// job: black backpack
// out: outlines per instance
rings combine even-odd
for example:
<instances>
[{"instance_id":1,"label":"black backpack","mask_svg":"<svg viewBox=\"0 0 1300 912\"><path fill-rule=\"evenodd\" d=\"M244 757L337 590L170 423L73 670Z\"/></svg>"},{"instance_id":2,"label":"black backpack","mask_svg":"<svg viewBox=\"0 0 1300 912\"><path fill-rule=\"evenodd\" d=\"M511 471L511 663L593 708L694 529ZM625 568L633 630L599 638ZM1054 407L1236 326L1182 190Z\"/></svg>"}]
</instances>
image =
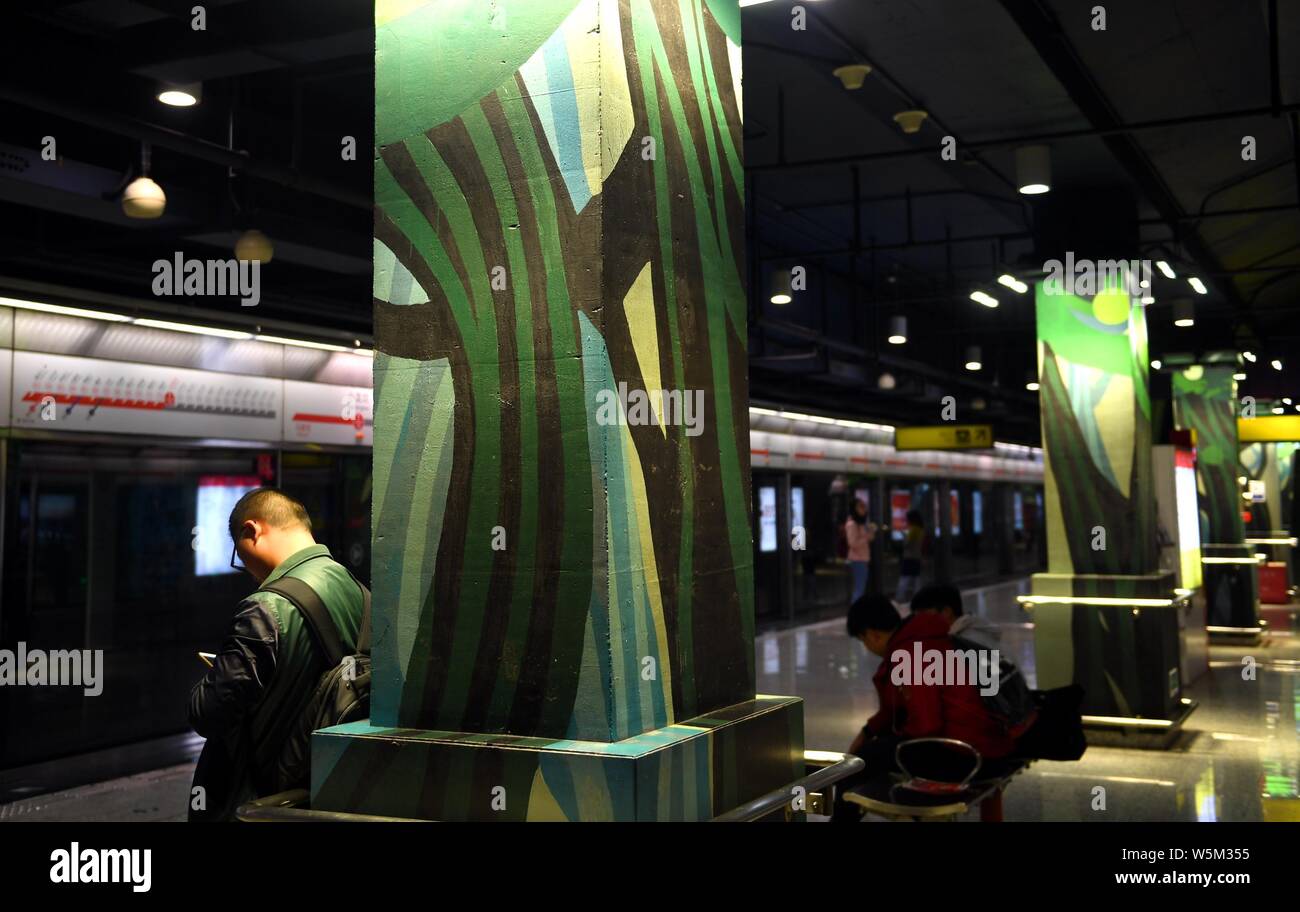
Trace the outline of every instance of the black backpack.
<instances>
[{"instance_id":1,"label":"black backpack","mask_svg":"<svg viewBox=\"0 0 1300 912\"><path fill-rule=\"evenodd\" d=\"M273 767L268 761L262 765L264 795L310 786L310 744L312 732L319 729L368 718L371 676L370 642L371 634L371 593L357 580L363 596L363 614L355 654L347 655L337 628L319 596L307 583L292 577L283 577L263 587L287 599L297 607L326 666L301 714L291 730Z\"/></svg>"},{"instance_id":2,"label":"black backpack","mask_svg":"<svg viewBox=\"0 0 1300 912\"><path fill-rule=\"evenodd\" d=\"M1015 755L1022 758L1067 761L1079 760L1085 754L1087 743L1082 724L1081 707L1084 695L1084 689L1076 683L1057 689L1033 692L1039 709L1035 722L1017 741Z\"/></svg>"}]
</instances>

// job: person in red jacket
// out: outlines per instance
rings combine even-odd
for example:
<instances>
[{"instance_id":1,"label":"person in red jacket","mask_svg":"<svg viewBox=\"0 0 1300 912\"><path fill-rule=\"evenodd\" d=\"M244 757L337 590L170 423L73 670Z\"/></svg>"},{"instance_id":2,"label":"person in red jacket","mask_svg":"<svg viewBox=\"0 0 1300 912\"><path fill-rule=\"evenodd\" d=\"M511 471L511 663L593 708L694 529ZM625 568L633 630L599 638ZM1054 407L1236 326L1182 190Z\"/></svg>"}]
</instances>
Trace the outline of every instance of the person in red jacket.
<instances>
[{"instance_id":1,"label":"person in red jacket","mask_svg":"<svg viewBox=\"0 0 1300 912\"><path fill-rule=\"evenodd\" d=\"M948 620L934 612L921 612L903 620L888 597L867 594L852 605L848 619L848 633L883 660L873 677L880 707L855 738L848 751L866 760L866 769L840 785L841 794L855 784L895 770L895 751L900 742L920 738L949 738L967 742L987 760L1009 756L1015 747L1012 733L985 708L978 683L970 680L922 683L922 669L916 657L946 656L958 649L948 635ZM833 820L856 821L861 815L857 807L837 800ZM940 768L931 778L947 778ZM961 765L955 757L953 767Z\"/></svg>"}]
</instances>

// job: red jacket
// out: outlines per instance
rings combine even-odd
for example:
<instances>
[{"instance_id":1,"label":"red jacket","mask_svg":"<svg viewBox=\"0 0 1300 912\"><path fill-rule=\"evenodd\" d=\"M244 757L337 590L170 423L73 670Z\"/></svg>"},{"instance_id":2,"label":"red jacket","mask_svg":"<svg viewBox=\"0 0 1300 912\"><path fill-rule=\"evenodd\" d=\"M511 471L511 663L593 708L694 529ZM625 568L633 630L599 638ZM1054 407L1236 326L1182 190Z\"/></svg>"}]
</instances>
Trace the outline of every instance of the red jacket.
<instances>
[{"instance_id":1,"label":"red jacket","mask_svg":"<svg viewBox=\"0 0 1300 912\"><path fill-rule=\"evenodd\" d=\"M976 684L950 685L895 685L891 678L896 650L903 650L911 654L915 643L919 642L923 650L945 651L956 648L947 633L948 625L944 616L934 612L921 612L905 620L889 641L885 659L872 679L879 697L880 710L867 721L866 728L871 735L897 734L906 738L937 737L953 738L969 743L985 758L1005 757L1013 751L1014 740L1004 724L988 713Z\"/></svg>"}]
</instances>

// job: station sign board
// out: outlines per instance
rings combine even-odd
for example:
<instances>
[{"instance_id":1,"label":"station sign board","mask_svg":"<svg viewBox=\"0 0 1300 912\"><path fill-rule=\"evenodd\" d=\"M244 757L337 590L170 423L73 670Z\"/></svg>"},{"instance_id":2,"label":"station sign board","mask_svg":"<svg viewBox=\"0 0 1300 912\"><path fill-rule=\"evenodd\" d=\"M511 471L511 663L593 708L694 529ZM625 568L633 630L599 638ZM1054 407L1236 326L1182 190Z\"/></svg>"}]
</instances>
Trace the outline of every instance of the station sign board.
<instances>
[{"instance_id":1,"label":"station sign board","mask_svg":"<svg viewBox=\"0 0 1300 912\"><path fill-rule=\"evenodd\" d=\"M895 449L900 451L911 450L950 450L991 448L995 444L992 425L964 425L948 424L946 425L919 427L900 427L895 429Z\"/></svg>"}]
</instances>

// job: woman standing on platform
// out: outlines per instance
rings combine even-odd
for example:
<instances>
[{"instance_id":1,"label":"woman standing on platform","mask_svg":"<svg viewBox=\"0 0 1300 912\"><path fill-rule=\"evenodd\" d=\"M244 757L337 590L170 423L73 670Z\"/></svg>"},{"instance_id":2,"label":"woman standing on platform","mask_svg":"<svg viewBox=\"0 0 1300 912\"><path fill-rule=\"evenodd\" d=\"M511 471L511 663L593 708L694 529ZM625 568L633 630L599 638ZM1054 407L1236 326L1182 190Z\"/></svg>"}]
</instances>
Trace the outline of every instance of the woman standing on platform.
<instances>
[{"instance_id":1,"label":"woman standing on platform","mask_svg":"<svg viewBox=\"0 0 1300 912\"><path fill-rule=\"evenodd\" d=\"M894 600L898 605L909 603L919 587L925 538L925 531L920 511L910 510L907 515L908 527L905 534L899 580Z\"/></svg>"},{"instance_id":2,"label":"woman standing on platform","mask_svg":"<svg viewBox=\"0 0 1300 912\"><path fill-rule=\"evenodd\" d=\"M867 521L867 504L859 498L854 497L851 503L849 518L845 521L845 531L848 547L847 559L850 567L852 582L852 592L850 604L855 602L866 592L871 554L871 544L877 531L877 524Z\"/></svg>"}]
</instances>

